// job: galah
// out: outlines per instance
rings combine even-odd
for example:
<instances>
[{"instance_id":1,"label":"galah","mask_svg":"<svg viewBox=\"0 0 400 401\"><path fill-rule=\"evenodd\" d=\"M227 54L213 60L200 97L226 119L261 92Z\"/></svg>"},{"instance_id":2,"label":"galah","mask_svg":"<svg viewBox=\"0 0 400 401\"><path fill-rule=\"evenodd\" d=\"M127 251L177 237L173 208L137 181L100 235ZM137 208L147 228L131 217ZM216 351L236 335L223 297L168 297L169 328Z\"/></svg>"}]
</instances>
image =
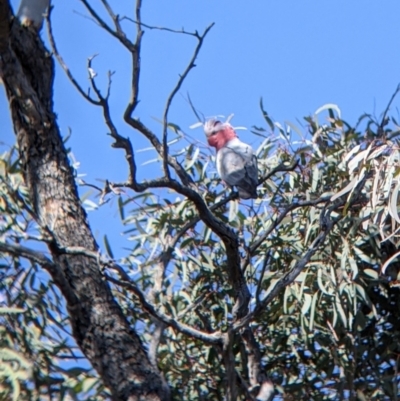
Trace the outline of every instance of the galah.
<instances>
[{"instance_id":1,"label":"galah","mask_svg":"<svg viewBox=\"0 0 400 401\"><path fill-rule=\"evenodd\" d=\"M209 119L204 125L204 129L209 145L216 148L217 152L216 160L217 170L222 180L231 187L236 187L240 198L244 199L257 198L258 174L257 159L251 146L240 141L233 127L228 123L222 123L215 119Z\"/></svg>"}]
</instances>

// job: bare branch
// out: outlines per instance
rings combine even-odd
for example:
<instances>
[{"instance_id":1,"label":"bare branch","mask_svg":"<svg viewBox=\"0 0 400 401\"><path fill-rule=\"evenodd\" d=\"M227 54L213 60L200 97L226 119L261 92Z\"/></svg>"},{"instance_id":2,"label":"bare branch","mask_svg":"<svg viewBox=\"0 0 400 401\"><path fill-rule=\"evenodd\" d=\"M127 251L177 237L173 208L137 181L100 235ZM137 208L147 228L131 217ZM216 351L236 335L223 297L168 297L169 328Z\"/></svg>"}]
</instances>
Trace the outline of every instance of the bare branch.
<instances>
[{"instance_id":1,"label":"bare branch","mask_svg":"<svg viewBox=\"0 0 400 401\"><path fill-rule=\"evenodd\" d=\"M133 124L134 119L132 118L132 114L138 104L139 88L140 70L141 66L140 62L141 42L144 33L141 28L141 0L137 0L136 5L136 18L139 23L137 27L136 41L134 47L131 51L132 57L132 66L131 89L131 97L124 114L124 119L128 124L137 129Z\"/></svg>"},{"instance_id":2,"label":"bare branch","mask_svg":"<svg viewBox=\"0 0 400 401\"><path fill-rule=\"evenodd\" d=\"M126 16L120 18L120 21L127 20L142 27L152 30L157 30L169 32L173 33L189 35L191 36L198 37L198 32L190 32L183 29L179 30L172 29L170 28L153 26L146 24L145 23L136 21Z\"/></svg>"},{"instance_id":3,"label":"bare branch","mask_svg":"<svg viewBox=\"0 0 400 401\"><path fill-rule=\"evenodd\" d=\"M386 125L386 117L391 105L396 97L400 91L400 85L399 83L396 89L392 95L383 114L380 125L379 124L378 131L378 135L382 134L384 130L384 126Z\"/></svg>"},{"instance_id":4,"label":"bare branch","mask_svg":"<svg viewBox=\"0 0 400 401\"><path fill-rule=\"evenodd\" d=\"M200 340L212 345L221 344L222 340L222 336L220 332L216 332L211 334L200 331L175 320L176 319L171 318L156 310L154 306L147 301L144 295L137 286L130 282L123 280L119 280L112 277L106 274L105 277L111 282L127 289L137 296L140 303L146 312L147 312L152 316L166 324L168 326L175 329L181 333Z\"/></svg>"},{"instance_id":5,"label":"bare branch","mask_svg":"<svg viewBox=\"0 0 400 401\"><path fill-rule=\"evenodd\" d=\"M119 20L119 16L114 14L114 13L107 0L101 0L101 1L109 14L114 23L118 35L125 35L121 27Z\"/></svg>"},{"instance_id":6,"label":"bare branch","mask_svg":"<svg viewBox=\"0 0 400 401\"><path fill-rule=\"evenodd\" d=\"M190 97L189 93L187 93L187 100L190 106L198 121L204 122L205 120L204 114L202 119L201 117L200 117Z\"/></svg>"},{"instance_id":7,"label":"bare branch","mask_svg":"<svg viewBox=\"0 0 400 401\"><path fill-rule=\"evenodd\" d=\"M180 77L175 87L170 94L167 100L164 112L163 121L163 162L164 172L167 177L170 178L170 173L168 167L168 139L167 135L168 121L168 115L170 107L174 98L176 94L179 90L184 81L188 75L191 69L195 67L195 62L201 49L204 40L210 29L214 26L214 22L207 27L202 35L197 35L198 43L196 47L192 57L188 65L183 73Z\"/></svg>"},{"instance_id":8,"label":"bare branch","mask_svg":"<svg viewBox=\"0 0 400 401\"><path fill-rule=\"evenodd\" d=\"M116 131L116 129L110 127L109 123L111 122L111 118L109 110L108 101L110 94L111 90L112 78L113 73L110 71L108 71L108 81L107 88L105 97L102 95L100 90L97 86L95 79L97 75L92 67L92 63L97 54L96 54L88 58L87 68L89 74L89 78L91 85L99 100L99 105L107 108L107 112L103 112L105 119L106 117L106 122L109 127L111 131Z\"/></svg>"},{"instance_id":9,"label":"bare branch","mask_svg":"<svg viewBox=\"0 0 400 401\"><path fill-rule=\"evenodd\" d=\"M105 30L110 34L120 41L130 52L135 51L135 45L128 39L123 31L114 31L99 15L91 6L89 2L86 0L81 0L81 1L98 24ZM114 24L117 21L113 20ZM104 5L104 1L102 0L102 1Z\"/></svg>"},{"instance_id":10,"label":"bare branch","mask_svg":"<svg viewBox=\"0 0 400 401\"><path fill-rule=\"evenodd\" d=\"M70 70L64 61L57 49L53 33L51 19L51 13L53 8L51 5L46 16L48 36L49 36L49 40L52 51L56 58L58 62L64 71L71 82L82 96L91 103L95 105L100 105L100 102L97 101L89 96L82 88L78 82L74 77Z\"/></svg>"}]
</instances>

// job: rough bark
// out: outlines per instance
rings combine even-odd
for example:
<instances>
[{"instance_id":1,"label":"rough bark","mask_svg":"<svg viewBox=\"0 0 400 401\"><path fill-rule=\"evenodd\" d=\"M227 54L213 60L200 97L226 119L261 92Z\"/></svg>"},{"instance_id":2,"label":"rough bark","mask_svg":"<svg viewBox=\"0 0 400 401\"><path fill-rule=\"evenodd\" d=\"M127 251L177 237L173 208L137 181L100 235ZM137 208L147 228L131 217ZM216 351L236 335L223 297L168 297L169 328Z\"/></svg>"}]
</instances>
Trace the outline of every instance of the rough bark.
<instances>
[{"instance_id":1,"label":"rough bark","mask_svg":"<svg viewBox=\"0 0 400 401\"><path fill-rule=\"evenodd\" d=\"M0 76L3 81L9 102L14 127L24 170L25 182L29 189L30 197L39 225L49 236L49 250L65 281L53 274L53 278L65 296L74 337L85 355L110 389L114 400L169 400L169 391L156 367L151 364L139 338L127 322L119 306L114 299L108 285L103 279L98 263L95 259L84 255L68 254L67 247L80 246L95 252L98 248L88 224L85 212L80 203L72 171L53 110L52 96L54 73L53 59L44 46L35 29L21 26L18 20L14 20L10 31L10 15L8 1L0 0Z\"/></svg>"}]
</instances>

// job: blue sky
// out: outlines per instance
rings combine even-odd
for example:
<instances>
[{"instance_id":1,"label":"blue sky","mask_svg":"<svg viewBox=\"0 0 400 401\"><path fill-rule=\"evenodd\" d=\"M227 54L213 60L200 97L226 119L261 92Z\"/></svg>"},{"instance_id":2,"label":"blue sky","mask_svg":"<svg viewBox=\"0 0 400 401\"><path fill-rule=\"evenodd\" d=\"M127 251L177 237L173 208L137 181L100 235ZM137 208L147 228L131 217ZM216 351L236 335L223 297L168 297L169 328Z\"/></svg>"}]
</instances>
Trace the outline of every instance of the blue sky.
<instances>
[{"instance_id":1,"label":"blue sky","mask_svg":"<svg viewBox=\"0 0 400 401\"><path fill-rule=\"evenodd\" d=\"M398 21L400 6L398 0L372 1L368 0L336 1L307 0L299 1L256 0L248 2L221 0L143 0L142 22L151 25L202 32L210 23L216 22L205 41L195 68L186 80L171 109L170 120L204 143L202 130L189 131L188 127L196 121L184 97L189 93L197 108L207 116L235 113L233 124L243 126L265 126L258 106L260 98L264 98L264 106L273 119L282 123L286 121L296 122L326 103L336 103L342 111L342 118L353 124L363 112L380 115L400 80L400 27ZM122 114L129 97L130 58L120 44L87 18L88 14L79 1L55 1L53 15L54 32L59 50L75 76L85 89L89 86L86 67L87 58L98 53L93 67L98 74L99 85L105 85L107 70L114 70L111 105L115 122L122 135L130 137L137 150L149 146L148 142L123 122ZM72 136L68 143L80 165L79 172L86 174L85 181L100 184L96 179L125 180L127 170L123 152L110 147L111 141L101 115L101 110L90 105L80 96L57 65L55 85L55 110L62 135L67 135L72 129ZM146 30L142 45L142 71L140 89L140 104L135 114L154 131L160 133L162 127L155 119L161 119L166 99L189 60L196 44L193 37L155 30ZM121 227L114 202L88 214L100 244L104 233L111 233L111 241L117 253L126 243L120 240ZM4 91L0 90L1 141L12 145L14 138ZM117 13L133 17L133 7L130 1L111 1ZM256 146L261 139L244 130L240 138ZM141 169L140 178L157 175L156 164ZM138 153L138 164L155 157L153 152ZM132 38L135 32L135 25L127 20L123 25ZM19 1L12 1L15 11ZM48 38L45 29L41 36ZM396 99L394 107L400 103Z\"/></svg>"}]
</instances>

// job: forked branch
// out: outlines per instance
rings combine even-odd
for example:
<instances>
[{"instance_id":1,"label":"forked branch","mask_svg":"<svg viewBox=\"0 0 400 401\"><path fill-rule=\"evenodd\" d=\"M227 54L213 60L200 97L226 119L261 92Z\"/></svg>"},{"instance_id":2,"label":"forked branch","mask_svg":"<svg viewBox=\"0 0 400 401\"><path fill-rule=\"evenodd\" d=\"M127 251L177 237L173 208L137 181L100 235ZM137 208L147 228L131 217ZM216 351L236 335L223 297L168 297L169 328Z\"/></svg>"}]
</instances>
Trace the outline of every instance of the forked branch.
<instances>
[{"instance_id":1,"label":"forked branch","mask_svg":"<svg viewBox=\"0 0 400 401\"><path fill-rule=\"evenodd\" d=\"M181 87L184 81L188 75L191 69L195 67L195 62L201 49L204 40L206 36L211 29L214 25L214 22L207 27L202 35L198 35L197 31L195 36L198 40L197 45L190 61L182 75L180 77L175 87L174 87L167 100L164 112L163 121L163 162L164 172L167 177L170 177L170 174L168 166L168 137L167 133L168 127L168 114L173 100L175 96Z\"/></svg>"}]
</instances>

